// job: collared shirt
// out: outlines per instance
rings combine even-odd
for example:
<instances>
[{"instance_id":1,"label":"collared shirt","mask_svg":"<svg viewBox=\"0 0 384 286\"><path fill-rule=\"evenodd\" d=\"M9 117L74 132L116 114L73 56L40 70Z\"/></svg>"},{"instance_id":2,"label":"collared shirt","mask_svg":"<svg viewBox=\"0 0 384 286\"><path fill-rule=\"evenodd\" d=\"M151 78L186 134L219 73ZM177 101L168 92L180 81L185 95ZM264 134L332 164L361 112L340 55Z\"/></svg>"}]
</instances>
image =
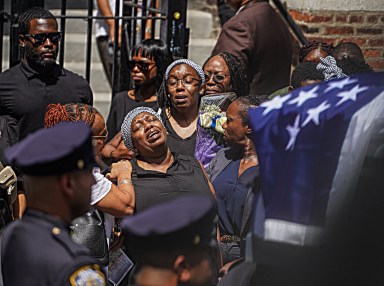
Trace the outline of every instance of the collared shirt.
<instances>
[{"instance_id":1,"label":"collared shirt","mask_svg":"<svg viewBox=\"0 0 384 286\"><path fill-rule=\"evenodd\" d=\"M58 65L55 66L50 74L40 74L33 70L26 63L22 62L17 65L7 70L0 74L0 115L9 115L17 119L20 131L20 140L30 133L44 127L44 118L47 107L51 103L55 104L59 103L63 104L72 103L81 103L93 105L93 96L92 91L87 81L82 77L68 70L62 68Z\"/></svg>"}]
</instances>

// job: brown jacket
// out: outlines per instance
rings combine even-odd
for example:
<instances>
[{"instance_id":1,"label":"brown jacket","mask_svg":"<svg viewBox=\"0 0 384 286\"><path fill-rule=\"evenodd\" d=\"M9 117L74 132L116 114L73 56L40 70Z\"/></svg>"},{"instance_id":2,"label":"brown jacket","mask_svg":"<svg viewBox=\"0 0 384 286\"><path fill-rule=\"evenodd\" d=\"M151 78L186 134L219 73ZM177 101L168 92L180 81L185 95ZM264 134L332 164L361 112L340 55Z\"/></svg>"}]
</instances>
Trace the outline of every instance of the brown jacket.
<instances>
[{"instance_id":1,"label":"brown jacket","mask_svg":"<svg viewBox=\"0 0 384 286\"><path fill-rule=\"evenodd\" d=\"M214 54L226 51L232 53L241 59L246 69L250 83L250 95L268 95L279 89L289 85L290 81L290 71L292 51L292 47L291 38L287 26L282 19L268 3L263 1L252 1L240 8L237 14L228 21L223 27L216 44L212 52Z\"/></svg>"}]
</instances>

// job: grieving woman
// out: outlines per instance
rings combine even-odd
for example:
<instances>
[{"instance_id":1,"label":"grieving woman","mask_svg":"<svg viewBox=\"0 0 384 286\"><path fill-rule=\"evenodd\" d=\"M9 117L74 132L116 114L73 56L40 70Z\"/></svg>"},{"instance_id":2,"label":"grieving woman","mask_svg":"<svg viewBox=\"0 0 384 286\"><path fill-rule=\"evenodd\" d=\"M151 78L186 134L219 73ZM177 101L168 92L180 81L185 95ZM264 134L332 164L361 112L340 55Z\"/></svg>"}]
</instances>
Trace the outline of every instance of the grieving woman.
<instances>
[{"instance_id":1,"label":"grieving woman","mask_svg":"<svg viewBox=\"0 0 384 286\"><path fill-rule=\"evenodd\" d=\"M220 239L221 251L224 264L234 261L244 256L244 248L245 236L250 228L250 220L253 203L253 185L257 182L259 171L258 164L258 160L255 147L251 139L251 130L248 124L248 109L259 106L259 98L252 96L245 96L237 99L228 107L227 114L227 122L223 124L224 132L224 139L229 147L220 150L211 162L207 169L209 176L216 191L218 206Z\"/></svg>"},{"instance_id":2,"label":"grieving woman","mask_svg":"<svg viewBox=\"0 0 384 286\"><path fill-rule=\"evenodd\" d=\"M234 55L228 52L223 52L210 56L203 65L203 69L206 82L206 91L205 95L210 95L223 93L234 92L238 97L245 96L249 94L249 86L247 82L247 77L242 64L240 60Z\"/></svg>"},{"instance_id":3,"label":"grieving woman","mask_svg":"<svg viewBox=\"0 0 384 286\"><path fill-rule=\"evenodd\" d=\"M165 73L163 85L163 89L160 93L158 99L160 107L162 111L161 115L165 126L168 132L168 145L172 152L176 152L185 155L194 156L196 141L196 127L197 123L200 99L205 93L205 82L203 70L198 64L186 59L180 59L169 65Z\"/></svg>"},{"instance_id":4,"label":"grieving woman","mask_svg":"<svg viewBox=\"0 0 384 286\"><path fill-rule=\"evenodd\" d=\"M125 186L125 190L130 193L132 200L132 204L135 212L139 212L151 206L176 197L194 194L200 194L214 196L214 191L208 179L204 170L198 160L189 156L171 152L167 144L167 131L164 126L161 118L153 109L145 107L138 107L127 114L122 125L122 135L127 148L134 151L136 155L131 161L123 160L113 164L109 175L109 179L116 180L118 186Z\"/></svg>"}]
</instances>

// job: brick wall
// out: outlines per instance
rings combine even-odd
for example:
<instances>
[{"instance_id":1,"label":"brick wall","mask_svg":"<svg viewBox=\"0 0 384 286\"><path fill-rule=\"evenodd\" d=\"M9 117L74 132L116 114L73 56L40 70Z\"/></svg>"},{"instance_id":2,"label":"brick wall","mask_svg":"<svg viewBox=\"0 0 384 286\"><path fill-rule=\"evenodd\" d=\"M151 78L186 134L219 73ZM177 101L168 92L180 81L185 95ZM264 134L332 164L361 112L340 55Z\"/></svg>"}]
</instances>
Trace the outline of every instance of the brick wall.
<instances>
[{"instance_id":1,"label":"brick wall","mask_svg":"<svg viewBox=\"0 0 384 286\"><path fill-rule=\"evenodd\" d=\"M341 42L353 42L360 46L363 51L366 60L374 70L384 70L384 12L380 11L375 12L353 11L344 12L340 11L309 11L289 10L290 14L295 21L301 28L308 40L317 40L336 45Z\"/></svg>"}]
</instances>

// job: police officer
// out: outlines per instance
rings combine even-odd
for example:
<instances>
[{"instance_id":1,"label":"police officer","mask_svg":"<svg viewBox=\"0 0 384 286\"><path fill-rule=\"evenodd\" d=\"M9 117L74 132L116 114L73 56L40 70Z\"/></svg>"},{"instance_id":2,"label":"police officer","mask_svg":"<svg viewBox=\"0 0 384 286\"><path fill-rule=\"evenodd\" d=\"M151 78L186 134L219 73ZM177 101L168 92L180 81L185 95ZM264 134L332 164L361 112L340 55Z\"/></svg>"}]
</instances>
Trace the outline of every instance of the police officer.
<instances>
[{"instance_id":1,"label":"police officer","mask_svg":"<svg viewBox=\"0 0 384 286\"><path fill-rule=\"evenodd\" d=\"M131 217L127 217L122 221L121 226L126 238L130 255L136 261L135 278L135 286L170 286L185 285L208 286L212 285L215 270L214 263L215 259L216 233L214 224L215 212L211 198L207 197L195 196L197 197L183 197L151 207Z\"/></svg>"},{"instance_id":2,"label":"police officer","mask_svg":"<svg viewBox=\"0 0 384 286\"><path fill-rule=\"evenodd\" d=\"M91 187L95 182L91 169L96 165L93 155L90 129L83 121L75 123L62 123L49 129L42 129L32 134L5 152L6 159L24 174L24 182L28 200L27 209L21 221L17 221L8 226L2 236L1 255L1 265L4 285L106 285L106 277L97 261L89 257L87 249L74 243L69 237L69 225L71 220L87 211L89 207Z\"/></svg>"}]
</instances>

